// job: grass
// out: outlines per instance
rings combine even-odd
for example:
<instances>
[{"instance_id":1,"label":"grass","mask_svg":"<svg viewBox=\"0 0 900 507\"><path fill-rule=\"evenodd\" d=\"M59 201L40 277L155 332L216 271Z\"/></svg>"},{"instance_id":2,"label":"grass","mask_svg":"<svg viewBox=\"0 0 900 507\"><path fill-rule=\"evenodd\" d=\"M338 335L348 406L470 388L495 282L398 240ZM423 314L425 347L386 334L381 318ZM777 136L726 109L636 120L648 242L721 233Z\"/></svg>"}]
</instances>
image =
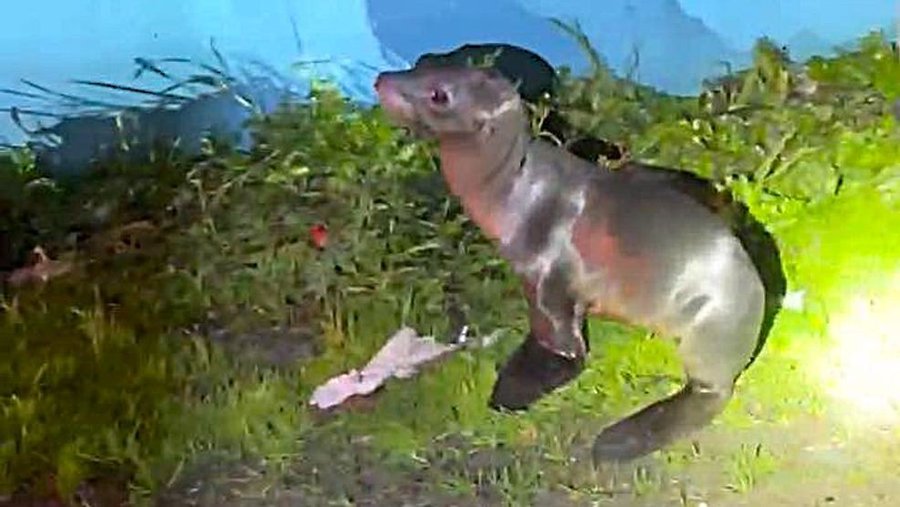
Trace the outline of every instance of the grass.
<instances>
[{"instance_id":1,"label":"grass","mask_svg":"<svg viewBox=\"0 0 900 507\"><path fill-rule=\"evenodd\" d=\"M40 243L53 257L68 255L79 269L37 287L4 288L0 319L0 496L22 491L71 499L90 480L108 477L127 485L133 502L149 503L154 496L177 504L196 484L218 505L237 495L264 503L295 494L317 505L390 504L427 497L436 505L482 500L494 504L637 502L656 506L676 498L682 505L768 490L797 463L800 444L784 439L801 420L827 418L835 408L820 387L813 364L831 344L827 323L846 297L865 290L898 266L900 135L888 101L896 99L897 49L874 34L861 40L858 50L830 59L812 59L802 71L766 40L759 41L754 68L710 83L701 98L672 98L612 77L599 63L590 77L565 78L560 108L578 129L625 143L636 158L689 169L730 187L771 230L781 247L790 290L805 290L805 308L782 311L761 356L740 381L737 397L711 429L629 467L593 470L585 453L602 425L669 391L679 382L680 369L672 344L633 327L592 320L593 351L587 370L578 380L524 414L498 414L485 406L498 367L525 331L524 304L517 280L444 192L429 145L409 139L374 110L356 106L327 86L316 86L309 102L254 121L256 149L246 156L213 143L197 158L172 157L139 167L111 163L83 178L58 181L41 174L25 151L8 151L0 157L0 226L5 232L0 270L23 264L31 247ZM305 404L315 384L361 364L403 323L443 338L451 328L445 310L453 301L463 306L476 333L504 330L502 341L490 349L460 352L409 381L391 381L372 403L325 416ZM151 221L157 233L123 252L113 230L137 220ZM239 342L270 350L285 334L293 348L273 350L279 361L256 359L234 347ZM308 229L319 222L329 228L329 246L321 251L309 244ZM804 78L816 81L816 93L799 94Z\"/></svg>"},{"instance_id":2,"label":"grass","mask_svg":"<svg viewBox=\"0 0 900 507\"><path fill-rule=\"evenodd\" d=\"M770 452L763 449L761 445L751 446L742 443L739 450L734 453L729 468L730 480L727 487L739 493L745 493L752 489L756 483L766 475L773 473L777 468L777 460Z\"/></svg>"}]
</instances>

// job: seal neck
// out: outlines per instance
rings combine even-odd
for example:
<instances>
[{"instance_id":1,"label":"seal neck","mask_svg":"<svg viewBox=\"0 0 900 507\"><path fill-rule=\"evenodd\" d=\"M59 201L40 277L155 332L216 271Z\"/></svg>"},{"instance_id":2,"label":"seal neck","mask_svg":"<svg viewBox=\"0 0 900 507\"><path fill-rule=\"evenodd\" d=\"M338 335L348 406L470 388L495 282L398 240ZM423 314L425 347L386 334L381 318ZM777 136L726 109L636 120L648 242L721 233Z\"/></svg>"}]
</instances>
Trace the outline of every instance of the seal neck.
<instances>
[{"instance_id":1,"label":"seal neck","mask_svg":"<svg viewBox=\"0 0 900 507\"><path fill-rule=\"evenodd\" d=\"M477 134L447 136L440 139L441 170L452 194L458 197L467 213L484 231L487 235L495 239L500 236L500 221L498 215L504 197L521 171L531 138L528 129L527 119L522 109L515 109L495 119Z\"/></svg>"}]
</instances>

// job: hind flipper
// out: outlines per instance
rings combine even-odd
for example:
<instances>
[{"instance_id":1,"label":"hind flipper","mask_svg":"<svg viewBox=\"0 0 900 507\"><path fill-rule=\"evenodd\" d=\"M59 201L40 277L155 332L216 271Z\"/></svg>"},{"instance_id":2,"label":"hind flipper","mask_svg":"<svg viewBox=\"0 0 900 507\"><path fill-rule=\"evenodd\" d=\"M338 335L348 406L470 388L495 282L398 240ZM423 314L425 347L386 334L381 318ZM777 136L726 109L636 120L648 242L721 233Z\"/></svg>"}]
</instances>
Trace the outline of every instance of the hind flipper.
<instances>
[{"instance_id":1,"label":"hind flipper","mask_svg":"<svg viewBox=\"0 0 900 507\"><path fill-rule=\"evenodd\" d=\"M541 397L566 384L579 375L584 367L584 357L588 349L586 319L576 307L575 301L563 293L555 294L545 291L543 299L535 286L525 283L525 291L529 304L529 317L530 331L528 336L500 371L490 399L490 407L497 409L521 410L526 408ZM576 345L567 347L577 351L573 357L566 357L551 349L557 344L570 344L577 341ZM571 333L561 337L556 330L560 328ZM544 289L553 286L545 284Z\"/></svg>"},{"instance_id":2,"label":"hind flipper","mask_svg":"<svg viewBox=\"0 0 900 507\"><path fill-rule=\"evenodd\" d=\"M605 429L596 439L593 451L594 461L628 461L655 451L706 426L725 408L733 393L735 381L747 366L756 347L763 318L764 292L758 278L738 272L732 280L724 280L722 286L732 288L737 296L729 299L729 305L717 304L710 299L710 311L698 321L693 323L682 338L678 348L687 378L686 385L677 393L646 407Z\"/></svg>"},{"instance_id":3,"label":"hind flipper","mask_svg":"<svg viewBox=\"0 0 900 507\"><path fill-rule=\"evenodd\" d=\"M595 462L622 461L629 461L656 451L706 425L724 408L731 396L731 388L708 388L689 381L684 388L671 396L656 402L603 430L594 442L593 455Z\"/></svg>"}]
</instances>

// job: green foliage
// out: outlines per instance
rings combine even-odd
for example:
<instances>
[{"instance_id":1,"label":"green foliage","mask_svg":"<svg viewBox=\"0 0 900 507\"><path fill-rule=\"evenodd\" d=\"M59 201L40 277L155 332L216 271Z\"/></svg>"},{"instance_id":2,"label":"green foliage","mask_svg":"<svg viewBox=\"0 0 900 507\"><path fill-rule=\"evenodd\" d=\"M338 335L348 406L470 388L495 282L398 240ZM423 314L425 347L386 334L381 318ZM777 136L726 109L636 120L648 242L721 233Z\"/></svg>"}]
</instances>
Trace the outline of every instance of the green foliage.
<instances>
[{"instance_id":1,"label":"green foliage","mask_svg":"<svg viewBox=\"0 0 900 507\"><path fill-rule=\"evenodd\" d=\"M392 316L425 330L442 324L444 291L459 279L486 283L503 275L505 267L494 258L489 246L448 198L426 145L412 141L383 120L379 112L352 105L331 88L319 87L313 93L310 106L295 106L258 122L258 149L249 160L231 160L224 166L198 168L189 175L205 217L190 229L184 239L194 247L195 280L217 311L238 315L256 315L275 322L285 320L285 301L291 299L298 305L339 305L347 313L383 301L389 304ZM321 254L307 245L307 230L317 222L328 225L330 246Z\"/></svg>"},{"instance_id":2,"label":"green foliage","mask_svg":"<svg viewBox=\"0 0 900 507\"><path fill-rule=\"evenodd\" d=\"M0 368L9 378L2 394L11 406L1 422L16 436L2 474L4 491L56 469L56 487L66 492L107 465L127 470L141 487L157 487L189 454L207 449L229 449L254 454L285 453L300 429L303 402L297 397L328 376L363 362L402 321L424 330L446 331L445 291L456 291L467 304L484 308L473 323L488 329L522 312L518 288L486 243L445 194L426 146L412 142L372 111L351 105L331 88L316 88L309 106L297 106L257 121L258 147L249 157L209 150L197 163L143 168L107 168L80 181L45 181L57 194L42 209L23 199L11 201L12 216L46 225L14 247L19 258L37 243L57 252L75 246L76 261L90 261L85 273L12 294L2 340L2 348L21 352L0 358ZM215 347L175 338L183 327L207 317L235 332L251 332L269 324L306 327L320 334L321 361L302 367L300 380L282 374L258 378L225 360ZM137 219L151 219L168 231L164 244L140 258L107 256L63 235L66 230L93 233ZM329 227L329 247L320 252L308 244L308 227L321 222ZM90 301L90 317L82 329L71 322L85 301ZM49 423L52 412L73 422L64 426ZM32 181L24 170L18 188ZM35 376L46 380L34 388Z\"/></svg>"},{"instance_id":3,"label":"green foliage","mask_svg":"<svg viewBox=\"0 0 900 507\"><path fill-rule=\"evenodd\" d=\"M36 225L30 221L39 216L39 210L51 208L56 201L57 190L53 182L38 175L34 168L33 159L26 150L9 150L0 153L0 231L4 231L0 237L0 270L8 269L22 262L29 243L34 241Z\"/></svg>"},{"instance_id":4,"label":"green foliage","mask_svg":"<svg viewBox=\"0 0 900 507\"><path fill-rule=\"evenodd\" d=\"M161 336L160 322L178 317L177 303L160 302L156 289L163 280L152 278L152 272L133 268L130 273L113 277L115 285L100 286L84 280L60 284L54 292L24 291L5 306L0 325L0 346L5 351L0 364L0 434L11 436L12 442L2 448L0 484L6 492L23 480L36 479L44 472L56 470L57 487L69 493L85 476L92 460L101 468L112 465L125 466L127 470L154 450L153 442L159 442L159 418L167 399L175 394L182 380L173 369L179 360L177 350ZM119 301L114 311L106 309L103 301ZM92 277L96 280L102 275L95 272Z\"/></svg>"},{"instance_id":5,"label":"green foliage","mask_svg":"<svg viewBox=\"0 0 900 507\"><path fill-rule=\"evenodd\" d=\"M861 40L856 48L843 52L836 58L813 57L809 63L810 78L841 89L868 90L879 94L887 99L900 99L900 52L896 42L889 41L883 32L873 32Z\"/></svg>"}]
</instances>

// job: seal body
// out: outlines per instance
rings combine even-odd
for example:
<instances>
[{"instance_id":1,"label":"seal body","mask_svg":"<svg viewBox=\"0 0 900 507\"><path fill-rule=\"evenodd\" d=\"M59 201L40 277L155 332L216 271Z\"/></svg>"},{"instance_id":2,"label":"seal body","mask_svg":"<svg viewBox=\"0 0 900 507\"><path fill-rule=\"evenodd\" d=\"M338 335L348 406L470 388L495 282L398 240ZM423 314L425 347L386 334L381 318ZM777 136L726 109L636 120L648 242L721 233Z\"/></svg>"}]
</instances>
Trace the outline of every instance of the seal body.
<instances>
[{"instance_id":1,"label":"seal body","mask_svg":"<svg viewBox=\"0 0 900 507\"><path fill-rule=\"evenodd\" d=\"M700 185L678 178L674 172L633 163L623 170L609 171L528 133L526 115L516 88L500 73L489 69L443 66L382 73L374 84L384 110L394 121L439 142L442 173L451 191L521 278L529 310L529 336L501 370L490 401L495 408L522 409L579 374L589 349L585 316L595 315L644 326L676 340L687 379L682 389L606 428L598 437L593 451L596 460L628 460L651 452L709 423L723 409L732 394L735 380L751 361L763 328L767 292L752 259Z\"/></svg>"}]
</instances>

